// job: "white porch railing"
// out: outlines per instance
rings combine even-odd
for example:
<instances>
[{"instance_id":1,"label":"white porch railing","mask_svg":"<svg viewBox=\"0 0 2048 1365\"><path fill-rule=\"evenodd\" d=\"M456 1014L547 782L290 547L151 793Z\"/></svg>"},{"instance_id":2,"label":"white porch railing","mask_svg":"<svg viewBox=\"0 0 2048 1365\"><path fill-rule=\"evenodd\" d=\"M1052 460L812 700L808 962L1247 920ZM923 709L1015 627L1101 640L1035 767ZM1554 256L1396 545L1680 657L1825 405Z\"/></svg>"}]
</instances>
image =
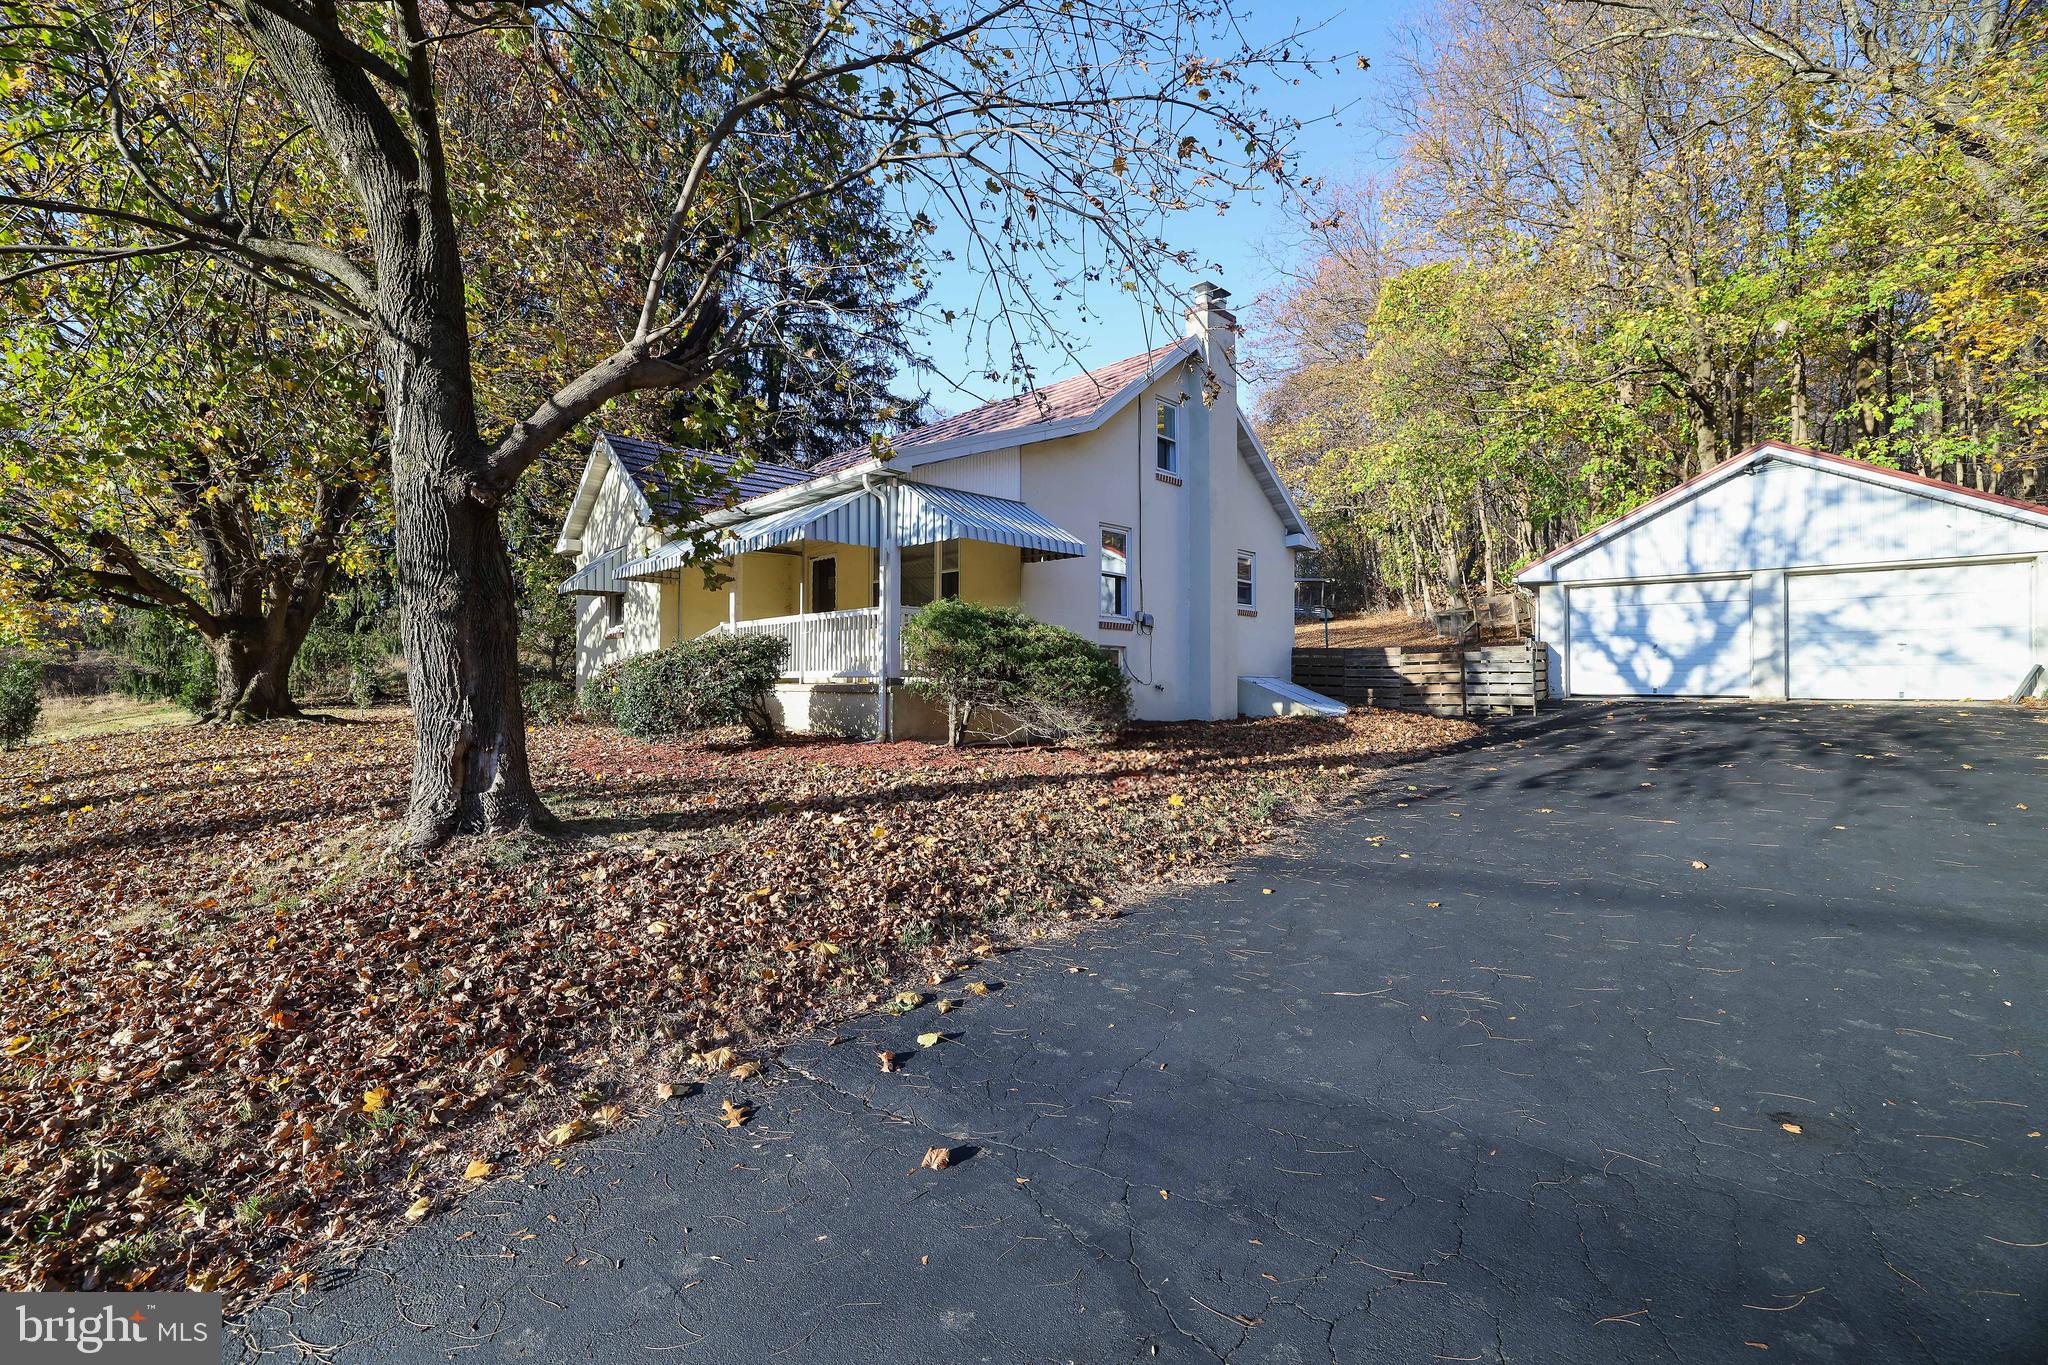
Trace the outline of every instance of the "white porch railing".
<instances>
[{"instance_id":1,"label":"white porch railing","mask_svg":"<svg viewBox=\"0 0 2048 1365\"><path fill-rule=\"evenodd\" d=\"M802 681L875 678L880 639L881 609L877 607L720 623L716 630L729 633L778 635L790 642L790 655L783 672Z\"/></svg>"}]
</instances>

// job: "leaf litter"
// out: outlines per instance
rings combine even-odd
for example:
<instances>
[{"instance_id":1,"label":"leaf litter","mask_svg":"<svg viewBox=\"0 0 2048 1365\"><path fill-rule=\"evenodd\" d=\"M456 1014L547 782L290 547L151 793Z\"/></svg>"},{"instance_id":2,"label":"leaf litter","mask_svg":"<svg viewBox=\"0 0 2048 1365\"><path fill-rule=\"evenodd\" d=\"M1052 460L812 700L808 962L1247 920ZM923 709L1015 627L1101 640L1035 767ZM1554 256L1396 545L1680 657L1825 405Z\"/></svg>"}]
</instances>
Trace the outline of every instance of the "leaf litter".
<instances>
[{"instance_id":1,"label":"leaf litter","mask_svg":"<svg viewBox=\"0 0 2048 1365\"><path fill-rule=\"evenodd\" d=\"M390 856L391 818L402 808L413 736L403 711L343 723L184 728L34 747L0 757L0 1227L0 1289L220 1289L232 1304L289 1285L491 1180L630 1120L624 1100L685 1102L697 1089L674 1079L683 1063L746 1081L761 1065L738 1054L805 1025L925 994L893 984L907 977L939 984L993 956L998 937L1043 933L1054 921L1114 916L1113 899L1226 862L1273 835L1288 812L1380 767L1466 739L1475 726L1417 715L1366 711L1343 719L1147 727L1111 745L994 750L798 741L754 750L721 740L649 746L588 726L534 732L534 775L568 830L560 839L472 840L420 866ZM711 1119L739 1128L753 1110L728 1098ZM1001 984L974 979L959 992L983 997Z\"/></svg>"}]
</instances>

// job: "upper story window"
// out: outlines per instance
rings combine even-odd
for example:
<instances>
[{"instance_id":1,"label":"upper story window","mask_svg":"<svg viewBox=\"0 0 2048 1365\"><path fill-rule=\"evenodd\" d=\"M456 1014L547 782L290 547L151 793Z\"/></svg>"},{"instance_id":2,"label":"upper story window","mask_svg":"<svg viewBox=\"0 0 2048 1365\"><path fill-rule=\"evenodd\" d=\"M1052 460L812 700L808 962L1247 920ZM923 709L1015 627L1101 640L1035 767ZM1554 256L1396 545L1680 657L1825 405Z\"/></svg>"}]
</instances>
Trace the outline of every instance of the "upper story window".
<instances>
[{"instance_id":1,"label":"upper story window","mask_svg":"<svg viewBox=\"0 0 2048 1365\"><path fill-rule=\"evenodd\" d=\"M1126 617L1130 616L1129 565L1130 531L1126 528L1104 525L1100 529L1100 612L1103 616Z\"/></svg>"},{"instance_id":2,"label":"upper story window","mask_svg":"<svg viewBox=\"0 0 2048 1365\"><path fill-rule=\"evenodd\" d=\"M1236 601L1239 608L1251 608L1255 606L1255 556L1253 552L1239 551L1236 556Z\"/></svg>"},{"instance_id":3,"label":"upper story window","mask_svg":"<svg viewBox=\"0 0 2048 1365\"><path fill-rule=\"evenodd\" d=\"M1159 471L1172 474L1179 473L1178 450L1178 420L1179 404L1162 398L1156 404L1156 466Z\"/></svg>"}]
</instances>

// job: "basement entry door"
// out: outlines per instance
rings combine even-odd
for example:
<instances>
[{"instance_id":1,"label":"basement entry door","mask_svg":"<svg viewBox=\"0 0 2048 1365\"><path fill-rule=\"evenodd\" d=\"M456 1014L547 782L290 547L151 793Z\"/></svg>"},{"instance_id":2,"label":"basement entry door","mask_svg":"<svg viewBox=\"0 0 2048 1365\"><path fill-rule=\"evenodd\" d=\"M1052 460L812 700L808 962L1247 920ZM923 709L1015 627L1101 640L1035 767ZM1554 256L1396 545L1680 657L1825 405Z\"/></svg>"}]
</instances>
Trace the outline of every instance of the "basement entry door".
<instances>
[{"instance_id":1,"label":"basement entry door","mask_svg":"<svg viewBox=\"0 0 2048 1365\"><path fill-rule=\"evenodd\" d=\"M1993 699L2010 695L2029 668L2033 578L2031 563L2017 562L1788 574L1788 692L1794 698L1841 700L1901 700Z\"/></svg>"},{"instance_id":2,"label":"basement entry door","mask_svg":"<svg viewBox=\"0 0 2048 1365\"><path fill-rule=\"evenodd\" d=\"M1751 690L1750 582L1742 579L1570 587L1568 685L1571 695L1748 696Z\"/></svg>"}]
</instances>

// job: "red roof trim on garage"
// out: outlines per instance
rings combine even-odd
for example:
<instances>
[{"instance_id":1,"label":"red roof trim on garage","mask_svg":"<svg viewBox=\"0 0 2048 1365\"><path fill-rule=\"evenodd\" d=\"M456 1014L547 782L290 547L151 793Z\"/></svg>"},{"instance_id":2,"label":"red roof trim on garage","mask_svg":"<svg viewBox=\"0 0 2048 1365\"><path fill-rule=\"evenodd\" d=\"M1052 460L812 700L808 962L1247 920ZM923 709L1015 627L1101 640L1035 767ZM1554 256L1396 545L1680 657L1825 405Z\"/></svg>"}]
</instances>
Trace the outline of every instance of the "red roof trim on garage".
<instances>
[{"instance_id":1,"label":"red roof trim on garage","mask_svg":"<svg viewBox=\"0 0 2048 1365\"><path fill-rule=\"evenodd\" d=\"M1518 579L1537 568L1560 559L1627 524L1643 520L1658 509L1707 484L1732 475L1748 465L1759 463L1773 452L1796 455L1847 467L1853 470L2009 508L2048 519L2048 506L1995 494L1845 456L1783 442L1773 441L1755 444L1729 460L1688 479L1630 511L1601 524L1528 563L1515 575Z\"/></svg>"},{"instance_id":2,"label":"red roof trim on garage","mask_svg":"<svg viewBox=\"0 0 2048 1365\"><path fill-rule=\"evenodd\" d=\"M1779 443L1766 443L1743 453L1748 454L1767 449L1789 451L1885 476L1900 481L1920 485L2041 516L2048 516L2048 506L1975 489L1927 476L1887 467L1837 454Z\"/></svg>"}]
</instances>

